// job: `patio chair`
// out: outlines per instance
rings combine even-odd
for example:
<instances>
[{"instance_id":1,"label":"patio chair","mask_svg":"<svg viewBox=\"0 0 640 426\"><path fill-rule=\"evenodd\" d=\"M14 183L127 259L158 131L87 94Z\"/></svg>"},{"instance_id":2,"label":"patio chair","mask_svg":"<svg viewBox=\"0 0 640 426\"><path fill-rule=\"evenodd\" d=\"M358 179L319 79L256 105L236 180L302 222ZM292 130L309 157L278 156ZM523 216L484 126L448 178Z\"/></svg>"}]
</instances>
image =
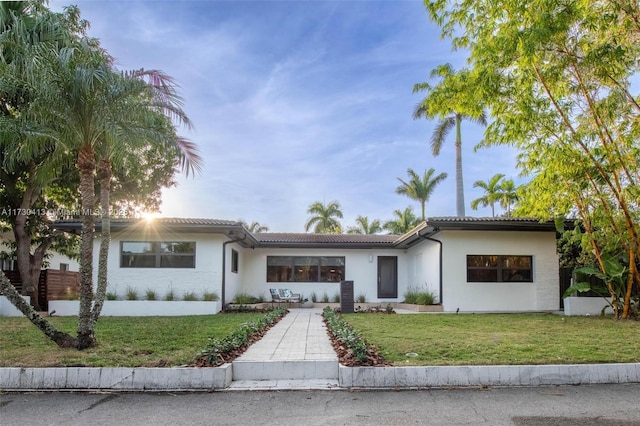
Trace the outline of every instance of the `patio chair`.
<instances>
[{"instance_id":1,"label":"patio chair","mask_svg":"<svg viewBox=\"0 0 640 426\"><path fill-rule=\"evenodd\" d=\"M299 294L295 294L289 289L279 289L280 297L282 299L289 302L298 303L301 301L301 295Z\"/></svg>"}]
</instances>

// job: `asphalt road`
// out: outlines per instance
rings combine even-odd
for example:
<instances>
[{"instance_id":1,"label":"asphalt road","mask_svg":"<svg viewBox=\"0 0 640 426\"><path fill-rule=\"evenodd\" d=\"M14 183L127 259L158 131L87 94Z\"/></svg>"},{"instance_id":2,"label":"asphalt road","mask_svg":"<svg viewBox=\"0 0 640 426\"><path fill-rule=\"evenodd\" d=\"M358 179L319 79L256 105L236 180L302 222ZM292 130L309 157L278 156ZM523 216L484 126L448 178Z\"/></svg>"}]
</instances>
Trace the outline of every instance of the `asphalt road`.
<instances>
[{"instance_id":1,"label":"asphalt road","mask_svg":"<svg viewBox=\"0 0 640 426\"><path fill-rule=\"evenodd\" d=\"M611 426L640 425L640 384L624 385L563 386L530 388L446 389L415 391L282 391L278 392L250 391L221 391L209 393L14 393L0 394L0 422L1 426L20 425L247 425L400 425L410 424L427 425L473 425L477 424L531 426L545 425L580 426L604 425Z\"/></svg>"}]
</instances>

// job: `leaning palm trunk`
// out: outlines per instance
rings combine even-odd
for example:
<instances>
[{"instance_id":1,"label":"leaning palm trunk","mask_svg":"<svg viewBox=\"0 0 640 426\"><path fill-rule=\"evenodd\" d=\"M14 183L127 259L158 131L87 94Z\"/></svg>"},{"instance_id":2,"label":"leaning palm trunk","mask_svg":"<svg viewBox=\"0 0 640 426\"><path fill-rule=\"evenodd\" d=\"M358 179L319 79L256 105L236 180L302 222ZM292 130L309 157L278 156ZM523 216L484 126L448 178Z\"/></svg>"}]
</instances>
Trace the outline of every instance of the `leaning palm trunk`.
<instances>
[{"instance_id":1,"label":"leaning palm trunk","mask_svg":"<svg viewBox=\"0 0 640 426\"><path fill-rule=\"evenodd\" d=\"M99 252L97 285L93 309L91 313L91 318L92 330L99 317L106 297L107 279L107 269L109 245L111 240L110 231L110 213L109 215L110 203L111 163L109 159L102 158L98 165L98 177L100 185L101 226L101 242Z\"/></svg>"},{"instance_id":2,"label":"leaning palm trunk","mask_svg":"<svg viewBox=\"0 0 640 426\"><path fill-rule=\"evenodd\" d=\"M91 310L93 298L93 285L92 281L93 267L93 253L94 219L92 210L94 205L94 174L96 169L93 148L88 143L80 148L77 165L80 173L80 188L82 203L82 219L80 263L80 303L77 336L77 349L84 349L95 345L91 316Z\"/></svg>"},{"instance_id":3,"label":"leaning palm trunk","mask_svg":"<svg viewBox=\"0 0 640 426\"><path fill-rule=\"evenodd\" d=\"M68 334L60 331L43 318L27 303L10 282L8 278L0 270L0 292L36 326L48 337L59 346L65 348L76 347L76 340Z\"/></svg>"}]
</instances>

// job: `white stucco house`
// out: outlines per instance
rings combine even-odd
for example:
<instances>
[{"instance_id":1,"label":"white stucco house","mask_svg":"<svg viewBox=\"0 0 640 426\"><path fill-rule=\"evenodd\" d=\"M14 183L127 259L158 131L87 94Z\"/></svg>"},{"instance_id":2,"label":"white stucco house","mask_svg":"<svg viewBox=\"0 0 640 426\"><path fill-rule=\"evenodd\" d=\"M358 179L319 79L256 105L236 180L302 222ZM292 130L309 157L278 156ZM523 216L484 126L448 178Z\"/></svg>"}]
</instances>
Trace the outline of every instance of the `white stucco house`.
<instances>
[{"instance_id":1,"label":"white stucco house","mask_svg":"<svg viewBox=\"0 0 640 426\"><path fill-rule=\"evenodd\" d=\"M286 288L309 298L313 292L320 299L325 293L331 298L339 292L341 280L353 281L355 296L364 295L367 302L403 302L406 290L418 287L433 292L445 312L466 311L555 311L559 309L559 273L554 223L518 218L430 218L405 235L315 234L305 233L249 233L239 222L212 219L157 218L152 221L141 219L113 219L109 262L108 291L123 294L131 287L141 294L151 288L161 296L171 290L174 294L216 292L228 304L241 292L270 299L269 288ZM80 220L57 221L57 228L72 232L80 232ZM95 241L96 260L100 240Z\"/></svg>"}]
</instances>

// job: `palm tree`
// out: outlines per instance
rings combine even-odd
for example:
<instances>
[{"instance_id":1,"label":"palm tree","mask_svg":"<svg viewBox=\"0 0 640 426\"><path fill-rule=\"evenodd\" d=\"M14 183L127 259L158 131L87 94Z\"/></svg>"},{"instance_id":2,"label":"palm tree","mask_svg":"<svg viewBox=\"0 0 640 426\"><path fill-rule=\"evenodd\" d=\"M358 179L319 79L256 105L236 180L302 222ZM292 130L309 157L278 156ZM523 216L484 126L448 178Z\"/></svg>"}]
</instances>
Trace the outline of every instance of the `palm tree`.
<instances>
[{"instance_id":1,"label":"palm tree","mask_svg":"<svg viewBox=\"0 0 640 426\"><path fill-rule=\"evenodd\" d=\"M504 180L501 185L501 190L499 198L500 204L506 211L506 216L510 218L512 209L511 208L514 203L518 201L517 189L512 179Z\"/></svg>"},{"instance_id":2,"label":"palm tree","mask_svg":"<svg viewBox=\"0 0 640 426\"><path fill-rule=\"evenodd\" d=\"M479 180L474 183L473 187L476 188L478 187L484 189L485 192L483 196L472 201L471 206L472 210L477 210L480 203L484 207L491 206L492 213L492 217L495 217L495 211L494 207L496 202L500 200L502 195L502 190L501 181L504 177L504 174L495 174L490 180L486 182Z\"/></svg>"},{"instance_id":3,"label":"palm tree","mask_svg":"<svg viewBox=\"0 0 640 426\"><path fill-rule=\"evenodd\" d=\"M268 226L260 224L260 223L256 221L252 221L250 225L242 219L239 219L238 222L242 224L249 232L253 233L257 233L268 232L269 230Z\"/></svg>"},{"instance_id":4,"label":"palm tree","mask_svg":"<svg viewBox=\"0 0 640 426\"><path fill-rule=\"evenodd\" d=\"M400 235L404 234L409 231L420 223L420 219L416 217L413 211L413 207L406 207L403 211L398 209L394 211L395 220L391 220L386 222L383 227L387 230L392 234Z\"/></svg>"},{"instance_id":5,"label":"palm tree","mask_svg":"<svg viewBox=\"0 0 640 426\"><path fill-rule=\"evenodd\" d=\"M462 150L461 123L463 119L469 120L481 125L486 126L486 114L482 112L475 116L469 115L459 111L451 110L448 103L444 108L449 109L447 112L438 110L430 105L429 95L427 95L422 102L418 104L414 110L413 116L414 120L423 117L429 119L440 118L435 128L431 138L431 149L434 157L439 155L442 145L451 129L455 127L456 135L455 144L456 184L456 214L460 217L465 217L465 209L463 179L462 162ZM431 77L439 76L446 79L455 75L454 71L450 64L445 64L431 71ZM433 87L426 82L414 85L413 92L426 91L433 94Z\"/></svg>"},{"instance_id":6,"label":"palm tree","mask_svg":"<svg viewBox=\"0 0 640 426\"><path fill-rule=\"evenodd\" d=\"M422 220L425 220L425 206L436 186L443 181L447 177L447 173L441 173L434 177L435 171L432 167L423 174L422 179L413 169L408 168L407 172L410 178L411 179L407 182L398 177L398 179L402 184L396 188L396 193L405 195L412 199L419 201L421 205Z\"/></svg>"},{"instance_id":7,"label":"palm tree","mask_svg":"<svg viewBox=\"0 0 640 426\"><path fill-rule=\"evenodd\" d=\"M306 212L312 215L307 221L305 225L305 231L308 232L313 226L314 230L313 233L342 233L342 228L338 219L342 219L343 215L338 201L333 201L326 205L323 203L318 201L311 204Z\"/></svg>"},{"instance_id":8,"label":"palm tree","mask_svg":"<svg viewBox=\"0 0 640 426\"><path fill-rule=\"evenodd\" d=\"M381 221L375 218L370 224L367 216L361 216L359 215L356 219L357 226L350 227L347 229L347 233L352 234L375 234L382 231Z\"/></svg>"}]
</instances>

